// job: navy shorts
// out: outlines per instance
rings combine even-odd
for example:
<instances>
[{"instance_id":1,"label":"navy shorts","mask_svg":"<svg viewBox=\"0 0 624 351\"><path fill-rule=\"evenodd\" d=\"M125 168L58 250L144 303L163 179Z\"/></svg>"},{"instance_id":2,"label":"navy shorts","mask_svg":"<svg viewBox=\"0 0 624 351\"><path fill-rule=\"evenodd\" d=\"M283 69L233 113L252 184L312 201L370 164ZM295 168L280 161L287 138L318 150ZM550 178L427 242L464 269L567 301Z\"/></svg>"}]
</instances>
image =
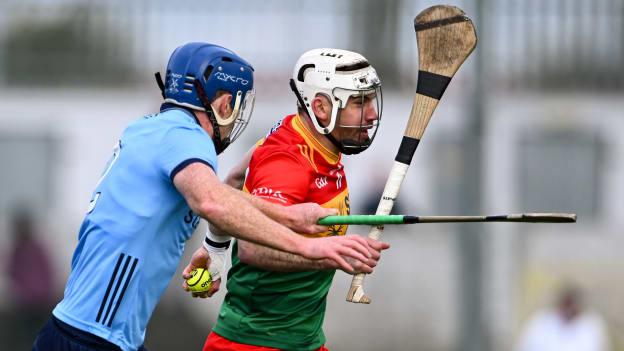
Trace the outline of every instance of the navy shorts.
<instances>
[{"instance_id":1,"label":"navy shorts","mask_svg":"<svg viewBox=\"0 0 624 351\"><path fill-rule=\"evenodd\" d=\"M120 347L102 338L69 325L56 318L53 315L39 333L33 345L32 351L121 351ZM138 351L147 351L142 345Z\"/></svg>"}]
</instances>

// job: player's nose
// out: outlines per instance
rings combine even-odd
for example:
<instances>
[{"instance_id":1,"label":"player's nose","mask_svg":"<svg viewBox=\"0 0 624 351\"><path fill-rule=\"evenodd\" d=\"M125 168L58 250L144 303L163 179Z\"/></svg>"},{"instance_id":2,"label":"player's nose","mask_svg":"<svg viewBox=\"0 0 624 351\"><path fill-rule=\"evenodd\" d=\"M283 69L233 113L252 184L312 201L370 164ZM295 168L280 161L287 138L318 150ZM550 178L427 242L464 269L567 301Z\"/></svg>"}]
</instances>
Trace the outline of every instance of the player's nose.
<instances>
[{"instance_id":1,"label":"player's nose","mask_svg":"<svg viewBox=\"0 0 624 351\"><path fill-rule=\"evenodd\" d=\"M379 117L376 108L370 103L366 105L365 113L365 117L366 121L371 122L377 120Z\"/></svg>"}]
</instances>

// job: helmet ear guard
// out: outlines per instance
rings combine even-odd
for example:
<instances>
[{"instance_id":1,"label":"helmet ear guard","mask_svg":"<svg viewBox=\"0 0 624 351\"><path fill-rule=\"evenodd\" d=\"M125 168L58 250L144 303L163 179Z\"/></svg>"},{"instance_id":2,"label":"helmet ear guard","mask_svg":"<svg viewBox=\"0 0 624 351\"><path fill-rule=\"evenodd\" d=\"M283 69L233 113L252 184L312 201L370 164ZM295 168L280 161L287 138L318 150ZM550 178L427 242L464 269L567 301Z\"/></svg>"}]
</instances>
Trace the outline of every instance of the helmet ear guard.
<instances>
[{"instance_id":1,"label":"helmet ear guard","mask_svg":"<svg viewBox=\"0 0 624 351\"><path fill-rule=\"evenodd\" d=\"M218 125L222 126L226 126L233 122L235 120L240 108L242 93L241 91L237 91L236 95L234 99L234 104L232 112L229 117L225 117L221 116L220 115L217 111L213 111L213 113L216 118Z\"/></svg>"}]
</instances>

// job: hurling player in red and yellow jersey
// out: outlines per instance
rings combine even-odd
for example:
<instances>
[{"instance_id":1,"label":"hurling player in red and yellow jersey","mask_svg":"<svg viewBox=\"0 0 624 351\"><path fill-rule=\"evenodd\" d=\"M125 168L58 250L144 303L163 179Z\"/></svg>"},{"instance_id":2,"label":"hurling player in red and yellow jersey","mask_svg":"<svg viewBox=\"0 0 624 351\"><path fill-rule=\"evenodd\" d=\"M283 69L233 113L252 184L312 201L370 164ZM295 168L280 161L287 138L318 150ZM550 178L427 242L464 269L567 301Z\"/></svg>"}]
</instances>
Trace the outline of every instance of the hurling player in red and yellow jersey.
<instances>
[{"instance_id":1,"label":"hurling player in red and yellow jersey","mask_svg":"<svg viewBox=\"0 0 624 351\"><path fill-rule=\"evenodd\" d=\"M267 201L284 206L312 202L335 210L342 215L349 214L349 192L344 168L341 161L342 154L356 154L368 148L376 134L381 112L381 93L380 82L375 71L363 56L349 51L334 49L317 49L305 53L296 64L291 85L298 99L298 113L286 117L275 125L265 139L258 144L250 160L248 173L244 183L244 190ZM240 240L234 244L232 252L232 267L228 273L227 292L216 325L206 341L204 350L325 350L325 338L322 328L327 296L337 265L331 260L313 260ZM387 244L367 238L371 250L369 263L351 262L356 272L370 273L376 265L381 251L388 248ZM207 251L214 252L214 246L224 245L217 229L215 234L209 234L205 247L197 251L185 272L206 262ZM334 225L314 237L346 235L347 225ZM234 186L241 186L244 164L229 176L228 182ZM218 287L207 294L211 295Z\"/></svg>"}]
</instances>

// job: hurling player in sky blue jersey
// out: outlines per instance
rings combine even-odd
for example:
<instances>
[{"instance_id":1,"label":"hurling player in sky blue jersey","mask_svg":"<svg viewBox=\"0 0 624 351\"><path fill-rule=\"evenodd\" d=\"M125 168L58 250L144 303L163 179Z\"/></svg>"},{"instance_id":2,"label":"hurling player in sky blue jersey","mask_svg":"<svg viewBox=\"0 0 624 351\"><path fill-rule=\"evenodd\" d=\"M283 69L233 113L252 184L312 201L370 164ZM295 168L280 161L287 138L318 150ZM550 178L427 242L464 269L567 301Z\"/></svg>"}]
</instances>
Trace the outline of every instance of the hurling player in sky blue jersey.
<instances>
[{"instance_id":1,"label":"hurling player in sky blue jersey","mask_svg":"<svg viewBox=\"0 0 624 351\"><path fill-rule=\"evenodd\" d=\"M189 43L176 49L169 60L164 81L156 74L164 100L159 113L145 116L129 124L122 134L111 158L97 184L80 230L63 299L53 311L51 317L34 342L33 350L142 350L147 325L155 307L177 268L184 246L201 218L239 238L313 259L331 259L346 269L352 269L346 258L366 262L371 251L366 240L357 236L314 239L305 237L296 233L316 233L327 229L315 224L319 218L336 213L314 204L305 204L286 207L270 203L241 192L221 183L216 175L218 155L239 136L247 124L253 107L253 68L244 60L228 49L207 43Z\"/></svg>"}]
</instances>

